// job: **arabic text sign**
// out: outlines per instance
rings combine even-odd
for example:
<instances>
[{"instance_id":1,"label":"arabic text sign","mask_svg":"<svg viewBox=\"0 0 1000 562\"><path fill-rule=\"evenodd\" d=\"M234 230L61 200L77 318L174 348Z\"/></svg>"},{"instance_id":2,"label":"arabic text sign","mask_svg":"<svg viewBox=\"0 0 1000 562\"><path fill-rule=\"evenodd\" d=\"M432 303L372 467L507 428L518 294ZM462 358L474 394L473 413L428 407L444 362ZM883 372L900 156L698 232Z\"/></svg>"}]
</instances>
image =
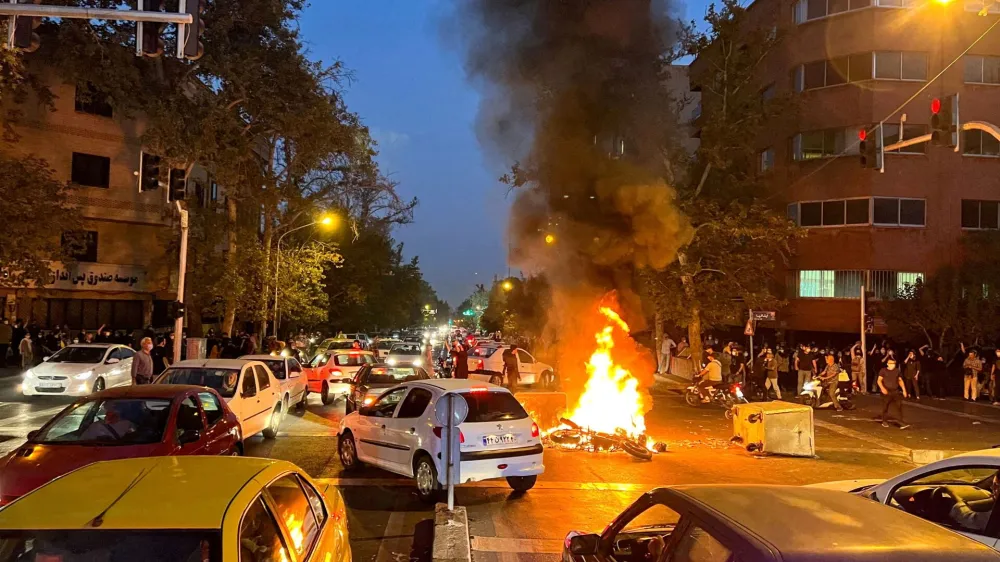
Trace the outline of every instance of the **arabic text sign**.
<instances>
[{"instance_id":1,"label":"arabic text sign","mask_svg":"<svg viewBox=\"0 0 1000 562\"><path fill-rule=\"evenodd\" d=\"M65 265L58 263L53 264L49 282L44 287L52 289L106 291L145 292L146 274L145 268L138 266L90 263L79 262L74 264Z\"/></svg>"},{"instance_id":2,"label":"arabic text sign","mask_svg":"<svg viewBox=\"0 0 1000 562\"><path fill-rule=\"evenodd\" d=\"M776 318L776 311L756 311L752 311L752 316L754 321L774 321Z\"/></svg>"}]
</instances>

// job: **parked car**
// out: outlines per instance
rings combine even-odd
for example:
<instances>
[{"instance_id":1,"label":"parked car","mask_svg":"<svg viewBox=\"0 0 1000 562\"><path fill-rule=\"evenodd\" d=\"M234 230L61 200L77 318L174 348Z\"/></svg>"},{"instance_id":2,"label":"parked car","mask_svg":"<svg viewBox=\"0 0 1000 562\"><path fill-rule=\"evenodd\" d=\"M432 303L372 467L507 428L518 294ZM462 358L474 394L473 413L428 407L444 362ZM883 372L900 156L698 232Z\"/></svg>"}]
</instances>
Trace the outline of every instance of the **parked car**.
<instances>
[{"instance_id":1,"label":"parked car","mask_svg":"<svg viewBox=\"0 0 1000 562\"><path fill-rule=\"evenodd\" d=\"M242 435L238 419L215 390L203 387L172 385L139 385L106 390L75 401L38 430L28 433L27 442L0 460L0 505L8 503L61 475L93 462L123 458L180 455L242 455Z\"/></svg>"},{"instance_id":2,"label":"parked car","mask_svg":"<svg viewBox=\"0 0 1000 562\"><path fill-rule=\"evenodd\" d=\"M443 396L452 393L462 396L469 405L468 417L459 427L461 443L460 474L463 482L505 478L512 489L523 492L534 487L538 475L544 472L543 451L538 428L512 394L505 388L462 379L413 380L390 388L371 404L343 417L338 434L338 451L344 470L353 470L366 463L415 480L419 497L428 502L436 500L444 482L445 472L441 457L443 445L442 429L435 421L435 405Z\"/></svg>"},{"instance_id":3,"label":"parked car","mask_svg":"<svg viewBox=\"0 0 1000 562\"><path fill-rule=\"evenodd\" d=\"M314 482L303 470L288 462L261 458L182 457L169 459L152 457L93 463L58 478L0 510L0 562L83 560L154 560L164 562L215 561L223 562L252 561L350 562L352 558L345 505L335 486Z\"/></svg>"},{"instance_id":4,"label":"parked car","mask_svg":"<svg viewBox=\"0 0 1000 562\"><path fill-rule=\"evenodd\" d=\"M658 488L644 494L598 534L570 532L564 541L563 562L608 561L628 562L690 560L756 562L927 562L1000 560L1000 554L972 540L898 510L878 505L848 494L807 487L732 485L698 485Z\"/></svg>"},{"instance_id":5,"label":"parked car","mask_svg":"<svg viewBox=\"0 0 1000 562\"><path fill-rule=\"evenodd\" d=\"M404 343L394 344L390 349L385 361L386 364L391 366L400 363L411 364L417 366L423 366L423 358L424 346L420 343Z\"/></svg>"},{"instance_id":6,"label":"parked car","mask_svg":"<svg viewBox=\"0 0 1000 562\"><path fill-rule=\"evenodd\" d=\"M21 391L24 396L47 395L83 396L109 388L121 386L128 386L132 384L131 373L132 358L135 352L127 346L115 344L72 344L45 358L42 363L25 371L21 387Z\"/></svg>"},{"instance_id":7,"label":"parked car","mask_svg":"<svg viewBox=\"0 0 1000 562\"><path fill-rule=\"evenodd\" d=\"M216 390L223 398L239 420L244 440L261 432L268 439L275 439L284 413L280 383L263 362L238 359L196 359L181 361L171 366L156 379L157 384L188 384L208 387Z\"/></svg>"},{"instance_id":8,"label":"parked car","mask_svg":"<svg viewBox=\"0 0 1000 562\"><path fill-rule=\"evenodd\" d=\"M365 406L369 406L386 390L400 383L431 378L425 369L410 363L391 365L368 365L359 370L350 385L352 391L348 394L345 412L348 414Z\"/></svg>"},{"instance_id":9,"label":"parked car","mask_svg":"<svg viewBox=\"0 0 1000 562\"><path fill-rule=\"evenodd\" d=\"M316 355L304 370L308 381L309 392L320 393L323 405L328 405L342 397L346 398L350 394L352 381L359 370L363 367L377 362L373 352L356 350L331 350Z\"/></svg>"},{"instance_id":10,"label":"parked car","mask_svg":"<svg viewBox=\"0 0 1000 562\"><path fill-rule=\"evenodd\" d=\"M507 344L489 341L484 341L477 344L469 350L468 355L469 378L499 384L503 384L503 352L511 346ZM546 389L553 389L557 384L554 367L538 361L528 352L522 349L517 349L519 364L520 385L533 385L537 384Z\"/></svg>"},{"instance_id":11,"label":"parked car","mask_svg":"<svg viewBox=\"0 0 1000 562\"><path fill-rule=\"evenodd\" d=\"M988 524L991 518L1000 523L1000 509L996 509L996 503L1000 498L1000 449L986 449L964 453L919 467L889 479L848 480L814 484L812 487L850 492L880 503L897 507L925 520L944 526L1000 551L1000 527Z\"/></svg>"},{"instance_id":12,"label":"parked car","mask_svg":"<svg viewBox=\"0 0 1000 562\"><path fill-rule=\"evenodd\" d=\"M364 349L368 350L371 343L371 340L367 334L363 333L350 333L348 334L342 334L338 335L339 339L347 340L352 342L356 340L360 342L363 348Z\"/></svg>"},{"instance_id":13,"label":"parked car","mask_svg":"<svg viewBox=\"0 0 1000 562\"><path fill-rule=\"evenodd\" d=\"M384 361L388 358L389 352L393 345L401 343L399 339L387 339L385 340L380 340L374 350L373 350L380 361Z\"/></svg>"},{"instance_id":14,"label":"parked car","mask_svg":"<svg viewBox=\"0 0 1000 562\"><path fill-rule=\"evenodd\" d=\"M287 414L293 404L299 411L304 410L307 404L307 396L308 392L307 377L303 375L303 367L295 357L275 357L268 355L246 355L239 358L246 360L253 360L263 362L279 382L282 394L282 411Z\"/></svg>"}]
</instances>

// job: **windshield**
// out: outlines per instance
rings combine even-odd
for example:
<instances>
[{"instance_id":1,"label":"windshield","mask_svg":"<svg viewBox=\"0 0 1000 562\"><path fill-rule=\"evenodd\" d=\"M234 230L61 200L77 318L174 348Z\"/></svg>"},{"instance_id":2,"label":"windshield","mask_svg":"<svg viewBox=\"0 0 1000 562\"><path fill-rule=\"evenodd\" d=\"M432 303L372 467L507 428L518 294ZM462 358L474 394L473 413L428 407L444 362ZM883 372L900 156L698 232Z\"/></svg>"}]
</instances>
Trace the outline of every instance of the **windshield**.
<instances>
[{"instance_id":1,"label":"windshield","mask_svg":"<svg viewBox=\"0 0 1000 562\"><path fill-rule=\"evenodd\" d=\"M481 391L471 391L459 393L467 400L469 412L465 422L473 423L523 419L529 417L524 409L514 396L507 392Z\"/></svg>"},{"instance_id":2,"label":"windshield","mask_svg":"<svg viewBox=\"0 0 1000 562\"><path fill-rule=\"evenodd\" d=\"M400 342L388 341L383 341L378 344L377 348L381 350L387 350L392 348L392 346L397 344Z\"/></svg>"},{"instance_id":3,"label":"windshield","mask_svg":"<svg viewBox=\"0 0 1000 562\"><path fill-rule=\"evenodd\" d=\"M351 354L339 354L334 356L334 362L336 366L357 367L363 366L367 364L371 364L376 362L373 356L368 354L355 353Z\"/></svg>"},{"instance_id":4,"label":"windshield","mask_svg":"<svg viewBox=\"0 0 1000 562\"><path fill-rule=\"evenodd\" d=\"M395 344L390 350L390 355L421 355L421 346L416 344Z\"/></svg>"},{"instance_id":5,"label":"windshield","mask_svg":"<svg viewBox=\"0 0 1000 562\"><path fill-rule=\"evenodd\" d=\"M496 347L475 347L468 352L468 357L482 357L489 358L500 349Z\"/></svg>"},{"instance_id":6,"label":"windshield","mask_svg":"<svg viewBox=\"0 0 1000 562\"><path fill-rule=\"evenodd\" d=\"M180 367L167 369L156 383L163 384L172 384L204 386L215 389L225 398L232 398L235 394L239 377L239 370L233 369L220 369L193 367Z\"/></svg>"},{"instance_id":7,"label":"windshield","mask_svg":"<svg viewBox=\"0 0 1000 562\"><path fill-rule=\"evenodd\" d=\"M162 441L170 410L171 401L167 399L94 399L71 405L34 438L33 442L51 444L67 443L78 444L125 445L156 443Z\"/></svg>"},{"instance_id":8,"label":"windshield","mask_svg":"<svg viewBox=\"0 0 1000 562\"><path fill-rule=\"evenodd\" d=\"M140 560L152 562L186 562L192 560L218 562L222 560L219 533L211 531L155 531L137 530L33 531L6 531L0 534L0 562L109 562L123 560Z\"/></svg>"},{"instance_id":9,"label":"windshield","mask_svg":"<svg viewBox=\"0 0 1000 562\"><path fill-rule=\"evenodd\" d=\"M77 363L94 364L102 362L107 349L102 347L75 347L72 346L61 349L50 357L47 362L58 363Z\"/></svg>"},{"instance_id":10,"label":"windshield","mask_svg":"<svg viewBox=\"0 0 1000 562\"><path fill-rule=\"evenodd\" d=\"M367 375L363 380L363 384L374 385L389 385L416 380L421 380L429 378L423 370L412 367L376 367L371 369Z\"/></svg>"},{"instance_id":11,"label":"windshield","mask_svg":"<svg viewBox=\"0 0 1000 562\"><path fill-rule=\"evenodd\" d=\"M346 341L342 342L338 341L339 342L334 342L330 343L327 349L332 350L349 349L353 348L353 341Z\"/></svg>"}]
</instances>

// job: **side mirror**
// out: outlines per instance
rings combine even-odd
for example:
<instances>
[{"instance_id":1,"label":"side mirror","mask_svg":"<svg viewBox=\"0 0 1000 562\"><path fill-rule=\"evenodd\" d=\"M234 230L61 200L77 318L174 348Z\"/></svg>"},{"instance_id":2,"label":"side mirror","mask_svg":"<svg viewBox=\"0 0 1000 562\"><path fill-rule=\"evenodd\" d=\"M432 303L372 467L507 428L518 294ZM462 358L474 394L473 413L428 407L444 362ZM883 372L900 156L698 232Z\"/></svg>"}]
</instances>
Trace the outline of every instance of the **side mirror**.
<instances>
[{"instance_id":1,"label":"side mirror","mask_svg":"<svg viewBox=\"0 0 1000 562\"><path fill-rule=\"evenodd\" d=\"M51 356L44 356L42 359L43 362L45 362L49 360Z\"/></svg>"},{"instance_id":2,"label":"side mirror","mask_svg":"<svg viewBox=\"0 0 1000 562\"><path fill-rule=\"evenodd\" d=\"M121 359L117 358L109 358L106 362L106 364L110 365L119 363Z\"/></svg>"},{"instance_id":3,"label":"side mirror","mask_svg":"<svg viewBox=\"0 0 1000 562\"><path fill-rule=\"evenodd\" d=\"M340 382L344 384L354 385L355 381L351 378L342 378Z\"/></svg>"},{"instance_id":4,"label":"side mirror","mask_svg":"<svg viewBox=\"0 0 1000 562\"><path fill-rule=\"evenodd\" d=\"M199 441L201 438L201 430L187 430L180 434L179 439L179 443L182 445Z\"/></svg>"},{"instance_id":5,"label":"side mirror","mask_svg":"<svg viewBox=\"0 0 1000 562\"><path fill-rule=\"evenodd\" d=\"M594 555L598 554L600 543L600 536L595 534L588 534L584 535L576 535L571 537L569 543L569 549L571 554L576 555Z\"/></svg>"},{"instance_id":6,"label":"side mirror","mask_svg":"<svg viewBox=\"0 0 1000 562\"><path fill-rule=\"evenodd\" d=\"M30 442L34 440L38 435L39 434L39 430L34 430L27 433L26 440Z\"/></svg>"}]
</instances>

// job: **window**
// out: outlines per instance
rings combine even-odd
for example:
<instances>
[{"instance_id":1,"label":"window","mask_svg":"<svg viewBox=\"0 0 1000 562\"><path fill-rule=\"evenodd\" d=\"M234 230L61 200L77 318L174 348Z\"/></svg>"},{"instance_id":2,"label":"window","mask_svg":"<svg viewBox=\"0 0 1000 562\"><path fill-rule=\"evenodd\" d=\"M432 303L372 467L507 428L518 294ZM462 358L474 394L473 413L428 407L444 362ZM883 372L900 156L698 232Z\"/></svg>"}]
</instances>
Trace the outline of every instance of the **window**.
<instances>
[{"instance_id":1,"label":"window","mask_svg":"<svg viewBox=\"0 0 1000 562\"><path fill-rule=\"evenodd\" d=\"M327 518L326 508L320 495L313 487L310 483L301 478L300 477L299 481L307 497L317 521L319 527L321 528Z\"/></svg>"},{"instance_id":2,"label":"window","mask_svg":"<svg viewBox=\"0 0 1000 562\"><path fill-rule=\"evenodd\" d=\"M654 504L645 510L637 514L633 519L626 523L622 530L624 532L634 531L654 527L669 527L677 524L681 516L677 512L662 504Z\"/></svg>"},{"instance_id":3,"label":"window","mask_svg":"<svg viewBox=\"0 0 1000 562\"><path fill-rule=\"evenodd\" d=\"M264 390L270 387L270 378L268 373L265 368L259 365L255 365L254 369L256 373L257 381L257 386L259 390Z\"/></svg>"},{"instance_id":4,"label":"window","mask_svg":"<svg viewBox=\"0 0 1000 562\"><path fill-rule=\"evenodd\" d=\"M98 91L90 83L78 84L75 90L75 110L78 112L111 118L113 114L112 106L108 103L106 94Z\"/></svg>"},{"instance_id":5,"label":"window","mask_svg":"<svg viewBox=\"0 0 1000 562\"><path fill-rule=\"evenodd\" d=\"M211 426L223 418L224 411L216 396L214 394L207 392L202 392L197 395L202 406L208 425Z\"/></svg>"},{"instance_id":6,"label":"window","mask_svg":"<svg viewBox=\"0 0 1000 562\"><path fill-rule=\"evenodd\" d=\"M311 504L300 484L298 477L293 474L289 474L280 478L267 486L267 492L274 502L277 519L282 522L287 531L293 547L300 560L307 559L319 535L320 528Z\"/></svg>"},{"instance_id":7,"label":"window","mask_svg":"<svg viewBox=\"0 0 1000 562\"><path fill-rule=\"evenodd\" d=\"M133 350L127 347L121 347L117 349L123 361L124 360L133 357L135 353Z\"/></svg>"},{"instance_id":8,"label":"window","mask_svg":"<svg viewBox=\"0 0 1000 562\"><path fill-rule=\"evenodd\" d=\"M828 201L822 203L823 226L839 226L844 224L845 206L845 202L841 200L839 201Z\"/></svg>"},{"instance_id":9,"label":"window","mask_svg":"<svg viewBox=\"0 0 1000 562\"><path fill-rule=\"evenodd\" d=\"M822 202L811 202L809 203L802 203L800 206L800 215L801 219L800 226L808 227L813 226L822 226Z\"/></svg>"},{"instance_id":10,"label":"window","mask_svg":"<svg viewBox=\"0 0 1000 562\"><path fill-rule=\"evenodd\" d=\"M925 199L880 198L876 196L873 200L873 224L881 226L925 226Z\"/></svg>"},{"instance_id":11,"label":"window","mask_svg":"<svg viewBox=\"0 0 1000 562\"><path fill-rule=\"evenodd\" d=\"M792 138L792 149L794 159L799 161L853 154L858 154L858 143L853 141L857 136L857 132L861 127L850 127L852 128L830 129L803 132L796 135ZM852 141L848 142L849 137Z\"/></svg>"},{"instance_id":12,"label":"window","mask_svg":"<svg viewBox=\"0 0 1000 562\"><path fill-rule=\"evenodd\" d=\"M210 202L216 202L218 199L219 191L218 184L214 179L210 181Z\"/></svg>"},{"instance_id":13,"label":"window","mask_svg":"<svg viewBox=\"0 0 1000 562\"><path fill-rule=\"evenodd\" d=\"M469 412L465 422L471 423L494 422L521 419L526 419L528 415L522 406L510 393L489 391L485 392L470 392L461 392L469 406Z\"/></svg>"},{"instance_id":14,"label":"window","mask_svg":"<svg viewBox=\"0 0 1000 562\"><path fill-rule=\"evenodd\" d=\"M728 562L732 560L732 551L705 530L695 524L691 524L685 529L684 533L674 546L669 559L672 562Z\"/></svg>"},{"instance_id":15,"label":"window","mask_svg":"<svg viewBox=\"0 0 1000 562\"><path fill-rule=\"evenodd\" d=\"M98 256L97 250L98 240L98 231L83 231L81 232L66 232L62 233L61 240L62 247L66 255L75 260L83 262L98 262Z\"/></svg>"},{"instance_id":16,"label":"window","mask_svg":"<svg viewBox=\"0 0 1000 562\"><path fill-rule=\"evenodd\" d=\"M962 200L961 207L961 224L962 228L973 229L998 229L998 201L990 201Z\"/></svg>"},{"instance_id":17,"label":"window","mask_svg":"<svg viewBox=\"0 0 1000 562\"><path fill-rule=\"evenodd\" d=\"M869 7L874 4L880 7L909 7L912 0L869 0L799 0L794 7L794 16L796 24L801 24L811 20L817 19L849 11L857 10Z\"/></svg>"},{"instance_id":18,"label":"window","mask_svg":"<svg viewBox=\"0 0 1000 562\"><path fill-rule=\"evenodd\" d=\"M870 200L866 198L864 199L852 199L846 201L846 224L851 225L865 225L870 223L870 215L869 211L870 205Z\"/></svg>"},{"instance_id":19,"label":"window","mask_svg":"<svg viewBox=\"0 0 1000 562\"><path fill-rule=\"evenodd\" d=\"M833 293L834 271L808 270L799 272L799 287L798 296L802 297L813 298L832 297Z\"/></svg>"},{"instance_id":20,"label":"window","mask_svg":"<svg viewBox=\"0 0 1000 562\"><path fill-rule=\"evenodd\" d=\"M241 392L243 397L251 397L256 396L256 386L254 380L254 370L248 367L244 372L243 382Z\"/></svg>"},{"instance_id":21,"label":"window","mask_svg":"<svg viewBox=\"0 0 1000 562\"><path fill-rule=\"evenodd\" d=\"M102 156L74 152L72 155L72 162L71 181L82 186L106 188L110 188L110 158Z\"/></svg>"},{"instance_id":22,"label":"window","mask_svg":"<svg viewBox=\"0 0 1000 562\"><path fill-rule=\"evenodd\" d=\"M826 270L804 270L802 271L794 272L791 286L796 297L803 298L860 298L860 289L865 277L865 271L847 270L838 271Z\"/></svg>"},{"instance_id":23,"label":"window","mask_svg":"<svg viewBox=\"0 0 1000 562\"><path fill-rule=\"evenodd\" d=\"M927 80L927 62L925 53L915 52L903 52L888 51L875 53L875 78L880 79L903 80Z\"/></svg>"},{"instance_id":24,"label":"window","mask_svg":"<svg viewBox=\"0 0 1000 562\"><path fill-rule=\"evenodd\" d=\"M535 362L534 358L530 354L523 350L517 350L518 357L520 362L526 364L534 364Z\"/></svg>"},{"instance_id":25,"label":"window","mask_svg":"<svg viewBox=\"0 0 1000 562\"><path fill-rule=\"evenodd\" d=\"M926 134L930 131L928 125L914 124L904 124L903 129L903 135L902 140L899 136L899 124L889 123L883 123L883 129L882 133L884 146L888 146L900 141L916 138ZM925 142L886 152L890 153L921 154L925 153L926 143Z\"/></svg>"},{"instance_id":26,"label":"window","mask_svg":"<svg viewBox=\"0 0 1000 562\"><path fill-rule=\"evenodd\" d=\"M774 169L774 152L773 148L768 148L759 153L759 168L761 173L765 173Z\"/></svg>"},{"instance_id":27,"label":"window","mask_svg":"<svg viewBox=\"0 0 1000 562\"><path fill-rule=\"evenodd\" d=\"M787 218L796 224L800 224L799 217L799 203L792 203L787 206Z\"/></svg>"},{"instance_id":28,"label":"window","mask_svg":"<svg viewBox=\"0 0 1000 562\"><path fill-rule=\"evenodd\" d=\"M867 52L849 56L848 78L850 82L855 82L864 80L868 80L872 78L872 54Z\"/></svg>"},{"instance_id":29,"label":"window","mask_svg":"<svg viewBox=\"0 0 1000 562\"><path fill-rule=\"evenodd\" d=\"M870 272L870 286L876 300L890 300L896 298L897 294L904 289L907 284L911 285L915 284L918 280L923 279L923 274L914 272L901 272L886 270L875 270Z\"/></svg>"},{"instance_id":30,"label":"window","mask_svg":"<svg viewBox=\"0 0 1000 562\"><path fill-rule=\"evenodd\" d=\"M961 144L964 155L981 156L988 156L995 157L1000 156L1000 142L990 134L980 130L964 130Z\"/></svg>"},{"instance_id":31,"label":"window","mask_svg":"<svg viewBox=\"0 0 1000 562\"><path fill-rule=\"evenodd\" d=\"M291 560L285 546L279 529L262 498L258 497L250 506L244 516L240 526L240 553L239 558L241 562L271 562L275 560Z\"/></svg>"},{"instance_id":32,"label":"window","mask_svg":"<svg viewBox=\"0 0 1000 562\"><path fill-rule=\"evenodd\" d=\"M430 392L421 388L414 388L406 397L403 401L396 416L398 418L417 418L422 416L428 404L430 403L432 396Z\"/></svg>"},{"instance_id":33,"label":"window","mask_svg":"<svg viewBox=\"0 0 1000 562\"><path fill-rule=\"evenodd\" d=\"M300 376L302 372L302 367L298 360L293 358L288 358L288 370L290 378L296 378Z\"/></svg>"},{"instance_id":34,"label":"window","mask_svg":"<svg viewBox=\"0 0 1000 562\"><path fill-rule=\"evenodd\" d=\"M369 409L368 415L387 418L392 416L398 404L402 399L408 388L404 387L393 390L382 395Z\"/></svg>"},{"instance_id":35,"label":"window","mask_svg":"<svg viewBox=\"0 0 1000 562\"><path fill-rule=\"evenodd\" d=\"M194 431L200 431L204 429L200 411L193 397L187 397L182 402L179 407L176 420L177 428L177 438L180 439L184 434Z\"/></svg>"},{"instance_id":36,"label":"window","mask_svg":"<svg viewBox=\"0 0 1000 562\"><path fill-rule=\"evenodd\" d=\"M802 89L805 90L826 87L826 61L817 61L803 65L803 74Z\"/></svg>"},{"instance_id":37,"label":"window","mask_svg":"<svg viewBox=\"0 0 1000 562\"><path fill-rule=\"evenodd\" d=\"M969 83L992 84L1000 84L1000 57L994 56L968 55L964 57L965 64L964 67L964 82ZM996 6L1000 12L1000 3L995 3L991 5L991 10Z\"/></svg>"}]
</instances>

